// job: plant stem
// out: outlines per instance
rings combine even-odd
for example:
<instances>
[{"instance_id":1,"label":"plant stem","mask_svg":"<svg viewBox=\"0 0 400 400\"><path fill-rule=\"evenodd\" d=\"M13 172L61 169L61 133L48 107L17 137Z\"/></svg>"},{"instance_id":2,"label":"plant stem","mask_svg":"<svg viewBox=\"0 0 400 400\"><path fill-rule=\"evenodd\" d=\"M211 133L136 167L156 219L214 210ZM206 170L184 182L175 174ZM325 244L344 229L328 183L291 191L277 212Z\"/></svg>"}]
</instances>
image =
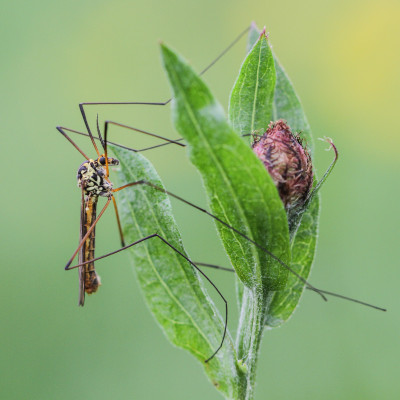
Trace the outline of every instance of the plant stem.
<instances>
[{"instance_id":1,"label":"plant stem","mask_svg":"<svg viewBox=\"0 0 400 400\"><path fill-rule=\"evenodd\" d=\"M238 399L243 400L249 400L253 399L257 363L260 346L264 329L264 322L265 311L270 301L273 292L265 293L261 290L257 288L250 289L244 286L243 291L242 304L238 329L237 336L237 343L236 343L238 358L243 363L242 370L243 374L239 376L239 395Z\"/></svg>"}]
</instances>

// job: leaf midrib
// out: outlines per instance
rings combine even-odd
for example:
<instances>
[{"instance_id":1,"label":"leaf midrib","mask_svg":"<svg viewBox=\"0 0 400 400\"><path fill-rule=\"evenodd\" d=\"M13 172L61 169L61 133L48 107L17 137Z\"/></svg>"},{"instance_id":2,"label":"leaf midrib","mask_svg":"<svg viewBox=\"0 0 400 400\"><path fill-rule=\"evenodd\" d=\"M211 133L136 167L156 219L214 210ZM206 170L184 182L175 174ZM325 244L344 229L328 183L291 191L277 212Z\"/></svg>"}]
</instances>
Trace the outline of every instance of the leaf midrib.
<instances>
[{"instance_id":1,"label":"leaf midrib","mask_svg":"<svg viewBox=\"0 0 400 400\"><path fill-rule=\"evenodd\" d=\"M166 282L162 278L155 267L153 260L148 250L148 246L144 245L149 262L155 274L166 291L170 297L178 306L189 318L193 325L198 331L204 339L213 352L213 347L207 337L203 331L197 324L189 313L182 304L172 292ZM197 294L190 283L181 263L176 252L173 252L187 283L191 290L194 295L195 300L199 305L199 307L202 311L203 315L206 315L207 319L215 326L215 321L213 321L205 310L204 305L200 302ZM150 204L147 197L144 193L143 187L139 189L142 193L141 195L149 206L152 211L152 215L159 229L156 229L156 231L161 232L163 237L166 236L164 231L158 222L158 220L154 214L153 209ZM134 211L130 202L128 202L132 217L133 221L135 222L136 228L142 235L144 235L136 218ZM124 164L124 162L121 162L126 168L129 172L129 174L137 180L137 177L132 172L128 165ZM204 355L204 357L208 357L208 355Z\"/></svg>"},{"instance_id":2,"label":"leaf midrib","mask_svg":"<svg viewBox=\"0 0 400 400\"><path fill-rule=\"evenodd\" d=\"M190 108L190 103L187 99L186 93L180 80L176 75L174 70L171 70L171 73L175 75L175 81L179 86L184 100L184 104L187 111L191 118L193 124L196 130L199 134L207 147L209 152L212 156L215 161L215 164L218 168L231 193L232 193L232 197L239 211L242 218L245 222L246 230L247 230L246 234L250 239L254 240L253 233L248 227L250 226L248 220L243 211L241 204L238 200L232 187L230 180L228 180L225 171L222 167L217 157L215 157L215 153L211 150L212 148L209 143L203 132L200 128L196 122L197 120L195 117L191 107ZM255 263L257 269L258 281L261 284L261 263L259 255L257 251L254 246L250 246L251 252L253 255L253 260L259 261ZM233 236L237 242L240 243L235 234ZM230 222L229 218L226 222ZM214 106L216 104L211 104Z\"/></svg>"},{"instance_id":3,"label":"leaf midrib","mask_svg":"<svg viewBox=\"0 0 400 400\"><path fill-rule=\"evenodd\" d=\"M262 47L261 42L260 45L258 57L257 71L256 78L257 76L254 92L254 96L252 113L251 126L251 132L254 132L254 126L256 110L257 97L258 93L259 83L259 76L260 66L261 60L260 62Z\"/></svg>"}]
</instances>

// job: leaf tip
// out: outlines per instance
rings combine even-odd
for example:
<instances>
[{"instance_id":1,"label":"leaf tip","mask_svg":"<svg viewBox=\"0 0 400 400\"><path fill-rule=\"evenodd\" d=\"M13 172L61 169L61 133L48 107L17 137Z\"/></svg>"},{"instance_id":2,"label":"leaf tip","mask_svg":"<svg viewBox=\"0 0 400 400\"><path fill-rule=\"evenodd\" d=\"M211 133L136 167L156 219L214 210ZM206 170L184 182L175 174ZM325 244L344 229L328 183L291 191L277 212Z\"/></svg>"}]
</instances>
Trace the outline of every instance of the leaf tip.
<instances>
[{"instance_id":1,"label":"leaf tip","mask_svg":"<svg viewBox=\"0 0 400 400\"><path fill-rule=\"evenodd\" d=\"M264 36L267 40L269 37L269 33L266 32L266 26L264 26L264 27L260 34L259 39L263 38Z\"/></svg>"},{"instance_id":2,"label":"leaf tip","mask_svg":"<svg viewBox=\"0 0 400 400\"><path fill-rule=\"evenodd\" d=\"M168 70L168 66L172 58L173 60L174 56L174 52L162 41L160 41L159 46L160 44L161 55L163 64L165 69Z\"/></svg>"},{"instance_id":3,"label":"leaf tip","mask_svg":"<svg viewBox=\"0 0 400 400\"><path fill-rule=\"evenodd\" d=\"M166 44L165 44L161 39L159 43L161 50L162 54L165 55L173 55L174 53L174 51Z\"/></svg>"}]
</instances>

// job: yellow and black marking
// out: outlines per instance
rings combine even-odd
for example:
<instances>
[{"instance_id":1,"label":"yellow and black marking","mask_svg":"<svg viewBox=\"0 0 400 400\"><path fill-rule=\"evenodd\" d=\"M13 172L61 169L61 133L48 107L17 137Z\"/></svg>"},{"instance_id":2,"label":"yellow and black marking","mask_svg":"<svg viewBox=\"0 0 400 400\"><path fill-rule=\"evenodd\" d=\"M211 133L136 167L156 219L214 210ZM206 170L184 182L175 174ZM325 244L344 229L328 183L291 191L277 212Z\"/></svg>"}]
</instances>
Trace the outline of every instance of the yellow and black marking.
<instances>
[{"instance_id":1,"label":"yellow and black marking","mask_svg":"<svg viewBox=\"0 0 400 400\"><path fill-rule=\"evenodd\" d=\"M103 155L96 160L88 160L81 164L77 173L78 187L82 187L85 195L92 196L98 196L109 197L112 192L112 183L108 180L105 165L106 167L106 160ZM119 165L119 161L117 159L108 157L108 165Z\"/></svg>"},{"instance_id":2,"label":"yellow and black marking","mask_svg":"<svg viewBox=\"0 0 400 400\"><path fill-rule=\"evenodd\" d=\"M80 165L77 174L78 185L82 190L81 220L80 229L80 243L96 219L96 213L98 197L112 197L113 184L108 179L106 168L106 160L104 154L96 160L89 159ZM79 267L80 290L79 297L79 305L83 307L85 298L85 293L90 294L95 293L101 284L100 279L95 270L94 261ZM79 263L83 263L95 258L95 227L83 244L79 252ZM112 158L108 158L108 165L119 165L119 160Z\"/></svg>"},{"instance_id":3,"label":"yellow and black marking","mask_svg":"<svg viewBox=\"0 0 400 400\"><path fill-rule=\"evenodd\" d=\"M79 267L80 288L79 301L79 305L84 306L85 292L91 294L97 291L100 284L100 279L95 270L94 262L92 262ZM85 196L81 211L81 219L80 240L84 237L87 232L96 218L97 196ZM95 250L95 227L81 247L79 254L79 263L93 259Z\"/></svg>"}]
</instances>

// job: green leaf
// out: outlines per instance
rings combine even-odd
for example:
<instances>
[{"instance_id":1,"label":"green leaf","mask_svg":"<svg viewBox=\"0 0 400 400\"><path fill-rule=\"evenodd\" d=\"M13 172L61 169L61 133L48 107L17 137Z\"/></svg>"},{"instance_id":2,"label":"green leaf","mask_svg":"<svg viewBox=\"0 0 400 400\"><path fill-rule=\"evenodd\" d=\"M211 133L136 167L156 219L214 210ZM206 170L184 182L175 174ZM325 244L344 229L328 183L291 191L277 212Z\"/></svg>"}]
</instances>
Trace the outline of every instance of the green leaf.
<instances>
[{"instance_id":1,"label":"green leaf","mask_svg":"<svg viewBox=\"0 0 400 400\"><path fill-rule=\"evenodd\" d=\"M312 155L313 149L313 140L310 127L299 98L296 93L294 88L290 80L275 54L272 51L276 74L276 78L275 91L273 101L273 108L272 119L275 121L282 119L287 121L293 132L299 133L301 137L304 138L309 149ZM257 39L261 33L257 26L253 23L249 32L247 48L252 48L256 43Z\"/></svg>"},{"instance_id":2,"label":"green leaf","mask_svg":"<svg viewBox=\"0 0 400 400\"><path fill-rule=\"evenodd\" d=\"M287 121L293 132L298 133L305 141L305 143L310 151L311 155L313 151L313 140L310 127L304 112L300 101L296 93L292 84L283 68L276 57L274 55L276 74L277 76L275 94L274 98L273 117L274 120L283 119Z\"/></svg>"},{"instance_id":3,"label":"green leaf","mask_svg":"<svg viewBox=\"0 0 400 400\"><path fill-rule=\"evenodd\" d=\"M275 64L276 76L276 83L273 104L273 120L283 119L287 121L293 132L299 133L301 137L305 139L307 146L312 156L313 144L312 133L300 101L289 78L275 55L273 55ZM315 196L308 208L303 214L298 216L297 224L293 224L293 231L291 231L291 240L292 260L291 267L305 279L308 279L315 254L316 248L316 239L318 228L319 204L319 197ZM275 293L268 310L267 320L266 322L268 326L273 327L278 326L287 320L292 314L297 306L304 288L304 284L300 281L291 273L286 286L286 290ZM259 32L258 28L253 24L249 33L248 46L254 45L254 38L257 32Z\"/></svg>"},{"instance_id":4,"label":"green leaf","mask_svg":"<svg viewBox=\"0 0 400 400\"><path fill-rule=\"evenodd\" d=\"M272 118L272 108L276 76L273 57L272 53L263 31L247 56L242 65L237 79L231 93L229 107L229 119L234 129L242 135L249 134L256 132L262 135L266 130ZM250 143L252 139L249 135L247 142Z\"/></svg>"},{"instance_id":5,"label":"green leaf","mask_svg":"<svg viewBox=\"0 0 400 400\"><path fill-rule=\"evenodd\" d=\"M249 146L252 141L252 137L247 134L256 133L260 134L264 133L272 117L272 106L276 75L275 73L274 62L271 50L264 33L261 35L253 23L248 36L252 38L248 49L248 53L240 69L238 76L231 92L229 106L229 117L231 124L236 131L242 135L246 135L244 140ZM239 309L243 307L243 288L240 281L236 279L236 290ZM247 333L243 327L239 334L244 337ZM245 353L247 349L241 351L239 350L239 354ZM246 301L246 307L248 307L248 301Z\"/></svg>"},{"instance_id":6,"label":"green leaf","mask_svg":"<svg viewBox=\"0 0 400 400\"><path fill-rule=\"evenodd\" d=\"M223 334L224 322L215 306L205 290L197 272L190 263L159 239L155 237L132 247L130 252L138 280L148 305L155 318L171 343L188 351L202 363L208 376L214 385L229 398L236 396L237 378L235 374L237 363L233 346L229 333L221 350L210 362L204 363L218 347ZM172 216L170 201L166 194L146 185L136 185L116 193L126 243L132 243L149 235L157 233L164 238L178 250L186 255L176 224ZM120 162L118 177L121 184L143 180L149 181L162 188L162 183L149 161L139 154L112 146L113 150Z\"/></svg>"},{"instance_id":7,"label":"green leaf","mask_svg":"<svg viewBox=\"0 0 400 400\"><path fill-rule=\"evenodd\" d=\"M283 261L290 262L289 239L286 214L272 179L251 150L230 126L227 122L222 109L203 82L187 64L170 49L162 44L162 58L173 92L172 112L176 130L187 140L191 160L201 173L210 202L212 213L256 242L264 246ZM241 236L217 221L216 225L224 246L239 277L247 287L268 290L277 290L285 287L288 272L282 266Z\"/></svg>"},{"instance_id":8,"label":"green leaf","mask_svg":"<svg viewBox=\"0 0 400 400\"><path fill-rule=\"evenodd\" d=\"M306 279L308 279L315 254L318 230L319 202L319 197L317 194L313 199L307 211L303 214L301 222L292 242L292 259L291 268L301 276ZM287 289L282 291L276 292L270 305L266 321L266 325L270 327L276 327L288 320L295 310L299 302L304 289L304 284L295 275L291 274L288 276Z\"/></svg>"},{"instance_id":9,"label":"green leaf","mask_svg":"<svg viewBox=\"0 0 400 400\"><path fill-rule=\"evenodd\" d=\"M277 76L276 87L274 99L274 120L283 119L287 121L293 132L295 132L305 139L305 143L312 156L313 148L313 141L310 127L299 99L290 80L275 55L274 57ZM294 228L291 232L292 238L292 262L291 267L302 277L307 280L310 274L313 260L315 256L318 227L319 209L319 196L317 195L302 215L297 223L291 224ZM288 290L276 293L274 296L270 306L266 323L269 326L278 326L288 320L295 310L299 302L304 289L304 284L293 275L289 277L287 286Z\"/></svg>"}]
</instances>

